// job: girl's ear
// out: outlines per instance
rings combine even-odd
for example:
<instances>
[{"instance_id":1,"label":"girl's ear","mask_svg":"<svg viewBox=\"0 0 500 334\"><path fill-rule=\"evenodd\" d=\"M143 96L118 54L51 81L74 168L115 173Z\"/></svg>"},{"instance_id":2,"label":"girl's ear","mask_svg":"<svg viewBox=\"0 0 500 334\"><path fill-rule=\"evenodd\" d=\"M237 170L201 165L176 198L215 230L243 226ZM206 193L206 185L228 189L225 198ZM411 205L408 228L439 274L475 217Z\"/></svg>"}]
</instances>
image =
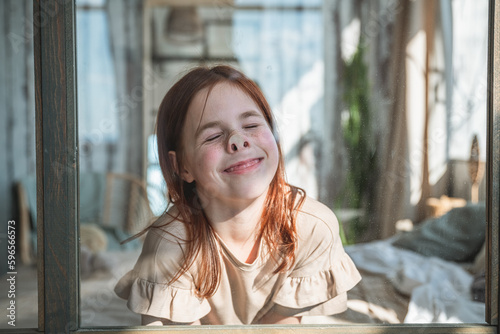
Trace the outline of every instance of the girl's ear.
<instances>
[{"instance_id":1,"label":"girl's ear","mask_svg":"<svg viewBox=\"0 0 500 334\"><path fill-rule=\"evenodd\" d=\"M177 162L176 152L174 151L169 151L168 153L168 157L174 169L176 174L177 174L185 181L189 183L193 182L195 180L194 179L187 169L183 168L183 172L179 172L179 170Z\"/></svg>"}]
</instances>

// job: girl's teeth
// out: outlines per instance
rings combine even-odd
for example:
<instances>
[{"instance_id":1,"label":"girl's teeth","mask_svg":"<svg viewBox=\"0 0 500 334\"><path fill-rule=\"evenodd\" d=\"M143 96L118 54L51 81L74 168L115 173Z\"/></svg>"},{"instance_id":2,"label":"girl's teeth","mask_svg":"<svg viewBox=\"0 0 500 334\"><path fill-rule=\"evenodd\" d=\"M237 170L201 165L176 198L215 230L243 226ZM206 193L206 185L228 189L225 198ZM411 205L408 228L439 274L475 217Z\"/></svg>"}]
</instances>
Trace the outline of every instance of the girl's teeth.
<instances>
[{"instance_id":1,"label":"girl's teeth","mask_svg":"<svg viewBox=\"0 0 500 334\"><path fill-rule=\"evenodd\" d=\"M251 166L257 163L258 161L258 159L256 159L244 164L232 167L226 170L227 172L231 172L237 170L246 168Z\"/></svg>"}]
</instances>

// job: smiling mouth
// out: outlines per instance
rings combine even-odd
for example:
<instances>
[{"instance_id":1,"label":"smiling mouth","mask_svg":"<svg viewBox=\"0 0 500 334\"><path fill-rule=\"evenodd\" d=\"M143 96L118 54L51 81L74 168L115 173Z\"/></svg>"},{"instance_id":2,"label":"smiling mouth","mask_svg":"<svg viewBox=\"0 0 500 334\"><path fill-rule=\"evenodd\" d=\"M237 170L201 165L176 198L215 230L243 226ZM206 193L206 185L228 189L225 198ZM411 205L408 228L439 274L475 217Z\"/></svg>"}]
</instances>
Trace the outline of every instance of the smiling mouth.
<instances>
[{"instance_id":1,"label":"smiling mouth","mask_svg":"<svg viewBox=\"0 0 500 334\"><path fill-rule=\"evenodd\" d=\"M224 172L229 173L241 171L245 170L254 166L260 163L263 159L264 158L255 158L257 159L252 159L240 162L231 166L228 168L224 170Z\"/></svg>"}]
</instances>

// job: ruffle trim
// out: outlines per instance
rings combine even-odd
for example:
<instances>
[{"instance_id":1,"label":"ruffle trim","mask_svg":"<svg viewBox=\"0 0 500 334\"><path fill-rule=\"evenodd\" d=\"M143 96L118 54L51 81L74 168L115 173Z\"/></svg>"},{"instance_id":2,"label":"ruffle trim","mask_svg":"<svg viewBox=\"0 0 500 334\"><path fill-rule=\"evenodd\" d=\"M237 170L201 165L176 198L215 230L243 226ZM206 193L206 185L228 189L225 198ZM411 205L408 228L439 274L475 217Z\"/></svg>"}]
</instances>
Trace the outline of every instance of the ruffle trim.
<instances>
[{"instance_id":1,"label":"ruffle trim","mask_svg":"<svg viewBox=\"0 0 500 334\"><path fill-rule=\"evenodd\" d=\"M127 305L130 310L136 313L167 319L176 322L193 322L203 317L209 313L211 308L207 300L198 298L195 294L193 290L179 288L167 284L152 282L142 279L132 270L120 279L114 290L119 297L128 300Z\"/></svg>"},{"instance_id":2,"label":"ruffle trim","mask_svg":"<svg viewBox=\"0 0 500 334\"><path fill-rule=\"evenodd\" d=\"M285 281L275 298L274 302L282 306L299 309L320 304L330 300L346 292L354 287L361 279L361 277L354 263L345 252L339 260L331 267L314 275L306 277L288 277Z\"/></svg>"}]
</instances>

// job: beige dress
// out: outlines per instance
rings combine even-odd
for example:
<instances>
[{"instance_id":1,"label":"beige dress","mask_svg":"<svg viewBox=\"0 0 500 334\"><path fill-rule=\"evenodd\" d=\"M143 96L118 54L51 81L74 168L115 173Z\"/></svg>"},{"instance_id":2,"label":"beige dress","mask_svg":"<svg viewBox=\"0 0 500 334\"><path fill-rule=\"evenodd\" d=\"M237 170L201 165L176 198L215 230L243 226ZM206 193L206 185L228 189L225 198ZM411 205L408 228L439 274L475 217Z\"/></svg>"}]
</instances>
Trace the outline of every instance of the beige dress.
<instances>
[{"instance_id":1,"label":"beige dress","mask_svg":"<svg viewBox=\"0 0 500 334\"><path fill-rule=\"evenodd\" d=\"M261 243L257 259L251 264L240 262L230 251L221 239L217 238L222 266L221 284L212 298L200 299L194 293L193 276L196 271L196 264L171 285L167 283L177 273L185 246L176 236L185 237L184 225L179 222L173 222L166 227L152 228L148 231L141 254L133 270L129 272L116 284L115 291L119 297L128 300L127 306L134 312L178 322L191 322L201 319L201 324L256 324L270 310L285 316L329 315L342 312L346 309L347 291L353 287L360 281L361 277L350 257L345 252L341 244L337 219L331 210L317 201L307 198L297 217L298 242L296 260L292 268L285 273L273 274L277 264L271 257L265 243Z\"/></svg>"}]
</instances>

